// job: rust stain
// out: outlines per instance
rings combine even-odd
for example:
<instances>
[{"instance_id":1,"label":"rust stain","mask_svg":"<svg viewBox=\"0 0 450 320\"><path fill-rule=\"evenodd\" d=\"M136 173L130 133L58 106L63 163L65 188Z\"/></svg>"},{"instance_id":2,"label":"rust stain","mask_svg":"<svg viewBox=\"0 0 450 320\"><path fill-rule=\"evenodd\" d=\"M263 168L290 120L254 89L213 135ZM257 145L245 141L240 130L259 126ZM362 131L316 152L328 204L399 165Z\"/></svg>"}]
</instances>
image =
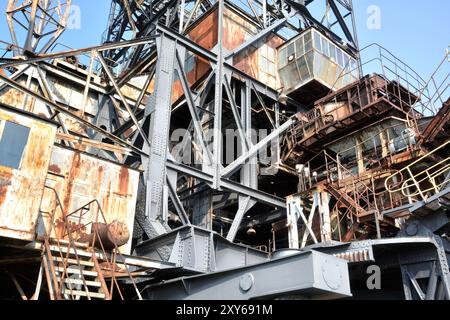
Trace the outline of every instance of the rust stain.
<instances>
[{"instance_id":1,"label":"rust stain","mask_svg":"<svg viewBox=\"0 0 450 320\"><path fill-rule=\"evenodd\" d=\"M61 200L66 214L69 214L71 210L76 209L94 199L98 200L105 217L107 223L117 219L124 222L129 225L131 219L134 219L134 205L136 198L137 184L139 173L136 171L118 164L109 163L95 157L90 156L74 150L70 150L56 146L53 149L53 159L59 159L58 162L52 162L53 166L57 165L64 177L60 177L61 181ZM70 224L73 231L74 238L83 239L87 239L85 228L78 230L79 224L78 216L74 214L73 218L69 218ZM63 218L58 211L58 217L57 226L55 229L55 236L60 239L64 234L66 229ZM95 207L92 212L83 217L82 223L96 222ZM98 216L98 222L104 222L102 215ZM126 247L123 252L129 252L129 242ZM57 169L52 167L53 170Z\"/></svg>"},{"instance_id":2,"label":"rust stain","mask_svg":"<svg viewBox=\"0 0 450 320\"><path fill-rule=\"evenodd\" d=\"M58 165L53 164L49 166L49 172L56 173L56 174L60 174L61 172L61 170Z\"/></svg>"},{"instance_id":3,"label":"rust stain","mask_svg":"<svg viewBox=\"0 0 450 320\"><path fill-rule=\"evenodd\" d=\"M23 152L21 160L20 170L2 167L0 169L0 223L6 227L0 233L2 237L26 240L33 240L35 235L35 228L39 213L39 209L44 191L44 185L46 176L56 129L51 125L17 113L0 109L0 119L10 121L25 126L29 128L29 135L27 145Z\"/></svg>"},{"instance_id":4,"label":"rust stain","mask_svg":"<svg viewBox=\"0 0 450 320\"><path fill-rule=\"evenodd\" d=\"M71 162L71 166L67 180L68 181L66 190L63 201L64 210L69 210L69 206L72 198L72 192L74 184L74 180L78 177L80 169L80 153L78 152L74 152L73 161Z\"/></svg>"},{"instance_id":5,"label":"rust stain","mask_svg":"<svg viewBox=\"0 0 450 320\"><path fill-rule=\"evenodd\" d=\"M108 216L109 205L111 201L111 180L110 182L109 180L108 185L106 192L104 194L102 201L102 207L104 211L105 209L105 215Z\"/></svg>"},{"instance_id":6,"label":"rust stain","mask_svg":"<svg viewBox=\"0 0 450 320\"><path fill-rule=\"evenodd\" d=\"M8 188L12 183L12 174L6 171L7 170L3 171L2 169L2 172L0 174L0 208L6 199L6 196Z\"/></svg>"},{"instance_id":7,"label":"rust stain","mask_svg":"<svg viewBox=\"0 0 450 320\"><path fill-rule=\"evenodd\" d=\"M98 173L99 181L101 181L103 176L104 170L103 166L100 166L98 169Z\"/></svg>"},{"instance_id":8,"label":"rust stain","mask_svg":"<svg viewBox=\"0 0 450 320\"><path fill-rule=\"evenodd\" d=\"M126 167L122 167L120 168L119 181L119 193L123 195L127 195L128 194L129 178L129 173L127 168Z\"/></svg>"}]
</instances>

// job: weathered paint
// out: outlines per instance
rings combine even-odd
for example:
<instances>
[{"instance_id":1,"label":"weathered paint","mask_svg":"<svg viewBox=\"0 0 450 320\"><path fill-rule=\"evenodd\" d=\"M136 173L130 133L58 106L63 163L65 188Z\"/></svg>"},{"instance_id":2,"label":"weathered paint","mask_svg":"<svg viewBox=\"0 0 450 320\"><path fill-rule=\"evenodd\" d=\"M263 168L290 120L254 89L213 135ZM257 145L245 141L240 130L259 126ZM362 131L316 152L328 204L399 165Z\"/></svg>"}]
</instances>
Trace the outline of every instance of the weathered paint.
<instances>
[{"instance_id":1,"label":"weathered paint","mask_svg":"<svg viewBox=\"0 0 450 320\"><path fill-rule=\"evenodd\" d=\"M7 87L0 92L0 103L3 103L25 111L34 112L35 114L43 116L46 114L41 111L35 113L34 109L36 101L35 98L29 97L26 100L26 95L22 92L13 88ZM27 80L27 76L21 76L17 81L20 85L26 86ZM30 89L36 93L38 89L37 82L31 80Z\"/></svg>"},{"instance_id":2,"label":"weathered paint","mask_svg":"<svg viewBox=\"0 0 450 320\"><path fill-rule=\"evenodd\" d=\"M257 42L233 58L232 63L235 67L274 89L280 88L281 84L276 66L277 60L277 52L276 48L284 43L283 39L272 33ZM259 32L259 30L255 24L242 13L237 11L226 4L224 12L223 28L223 46L227 51L231 51L235 49ZM187 36L194 42L208 50L212 50L218 44L218 28L217 7L216 7L199 20L187 32ZM195 85L199 81L211 70L210 64L205 59L195 56L195 63L191 70L185 70L188 81L191 86ZM262 55L267 56L268 49L272 52L270 60L273 62L273 70L269 72L263 68L262 61ZM180 81L179 80L174 83L172 101L174 102L184 95Z\"/></svg>"},{"instance_id":3,"label":"weathered paint","mask_svg":"<svg viewBox=\"0 0 450 320\"><path fill-rule=\"evenodd\" d=\"M47 180L47 185L54 187L57 191L65 212L69 214L82 207L93 200L97 200L100 204L106 219L106 223L111 223L116 220L126 224L129 230L133 230L134 217L139 177L139 172L124 166L94 157L71 149L55 146L51 158ZM54 193L47 191L44 195L41 210L44 224L48 229L49 215L54 205ZM52 236L63 237L62 211L58 209L55 216L56 230L52 231ZM96 221L97 206L94 204L91 211L85 215L81 221L81 226ZM75 235L75 241L90 232L91 224L86 228L82 228ZM76 227L79 223L79 213L68 218ZM130 253L131 247L131 240L120 250L124 253ZM101 223L105 222L101 216L97 220Z\"/></svg>"},{"instance_id":4,"label":"weathered paint","mask_svg":"<svg viewBox=\"0 0 450 320\"><path fill-rule=\"evenodd\" d=\"M28 142L23 153L21 164L19 170L0 166L0 236L8 238L31 241L34 240L36 222L38 218L40 202L44 191L44 185L53 145L56 132L56 126L44 120L40 120L22 113L5 109L0 106L0 121L8 121L28 127L30 129Z\"/></svg>"}]
</instances>

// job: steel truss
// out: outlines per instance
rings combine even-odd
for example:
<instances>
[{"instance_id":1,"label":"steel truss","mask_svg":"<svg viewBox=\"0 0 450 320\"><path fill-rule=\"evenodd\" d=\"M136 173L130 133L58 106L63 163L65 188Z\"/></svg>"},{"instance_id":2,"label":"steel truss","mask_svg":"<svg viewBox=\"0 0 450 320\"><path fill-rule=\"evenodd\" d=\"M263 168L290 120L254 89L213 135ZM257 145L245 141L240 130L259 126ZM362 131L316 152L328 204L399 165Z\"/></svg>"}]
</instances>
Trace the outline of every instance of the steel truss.
<instances>
[{"instance_id":1,"label":"steel truss","mask_svg":"<svg viewBox=\"0 0 450 320\"><path fill-rule=\"evenodd\" d=\"M16 70L12 77L0 76L5 86L10 86L47 105L58 120L60 113L71 118L90 128L90 138L97 140L107 139L118 146L128 148L131 154L121 161L138 167L141 163L145 171L143 181L147 186L145 215L156 231L153 235L167 232L168 202L175 209L184 224L189 224L188 212L179 196L180 189L177 183L181 177L189 177L195 180L195 189L206 185L212 190L207 197L211 197L214 192L230 192L238 195L238 208L227 239L234 240L237 230L248 211L258 203L280 208L286 208L284 200L268 193L258 190L258 174L255 159L258 153L269 145L294 124L295 120L280 116L278 101L278 92L231 66L231 58L271 32L278 32L286 28L295 34L311 24L327 28L309 14L307 8L313 1L308 1L304 4L274 3L270 5L264 2L249 3L249 7L244 9L260 26L260 32L232 52L225 52L220 45L210 51L202 48L182 34L200 17L214 6L218 6L220 26L225 2L195 1L124 1L114 0L112 4L107 33L101 46L40 55L23 60L7 60L0 67ZM81 82L86 86L84 104L95 84L91 80L96 64L100 67L106 87L101 90L104 97L99 108L99 115L92 121L87 120L58 103L50 90L45 70L51 60L89 55L88 75ZM173 113L188 108L192 123L186 128L193 131L198 148L193 150L194 156L203 160L200 166L185 165L174 159L167 148ZM211 67L202 85L195 88L190 87L184 68L186 51L207 60ZM223 142L221 136L225 120L237 128L242 151L230 164L224 166L222 159ZM252 120L256 117L251 110L256 105L260 105L265 109L267 127L274 126L274 130L265 138L255 144L251 139ZM124 86L131 80L141 76L145 77L144 89L153 81L155 90L152 95L143 90L136 101L131 101L122 92ZM43 94L34 92L16 80L25 74L30 74L31 70L37 70L36 75ZM175 74L171 70L176 70L176 76L181 81L184 98L176 107L172 106L170 89L175 81ZM352 14L351 3L327 1L322 21L329 20L331 10L334 14L337 6L347 11L346 17ZM66 13L58 24L59 28L50 42L43 47L42 51L46 51L61 33L68 17ZM213 124L206 131L202 122L205 118L206 105L210 105ZM30 38L31 31L26 40L25 50L36 51L38 43ZM100 152L104 156L119 161L113 152ZM231 109L233 117L224 119L225 109ZM118 119L119 113L126 113L128 120ZM39 1L34 1L33 7L44 9ZM222 30L218 28L218 43L222 42ZM338 14L336 22L342 28L342 18ZM211 144L206 137L211 131L213 136ZM13 4L10 0L9 13L14 13ZM348 36L345 31L352 29L345 24L344 33ZM64 132L70 132L61 121ZM130 128L134 133L124 135ZM294 28L293 21L298 21L298 26ZM44 2L49 10L51 4ZM31 20L30 31L34 27Z\"/></svg>"},{"instance_id":2,"label":"steel truss","mask_svg":"<svg viewBox=\"0 0 450 320\"><path fill-rule=\"evenodd\" d=\"M139 246L142 251L153 250L167 262L175 250L167 245L156 246L162 239L174 237L174 243L182 243L183 231L194 239L200 227L206 244L203 253L208 272L217 271L210 267L215 227L214 222L227 220L226 237L229 242L238 241L238 234L243 225L248 225L248 217L262 220L257 211L288 213L291 247L299 248L300 242L295 227L300 216L306 226L311 226L296 198L286 204L283 198L260 184L265 178L261 171L280 169L280 150L271 150L272 163L265 165L258 160L258 154L271 145L279 145L279 137L300 121L294 116L300 106L292 104L280 105L280 93L232 66L232 58L271 33L283 34L287 38L294 37L307 27L314 26L336 40L343 42L354 56L358 58L358 44L351 1L340 0L314 1L249 1L247 6L230 1L188 0L135 1L113 0L106 34L103 45L55 53L46 53L64 30L68 10L58 9L59 19L49 41L42 45L46 24L36 22L38 8L50 13L52 1L35 1L20 7L15 1L9 1L8 12L15 59L0 59L0 69L12 72L10 76L0 73L0 96L12 88L45 105L49 111L49 117L59 122L65 135L81 136L67 127L64 118L69 118L88 128L84 137L104 145L89 150L95 154L142 170L142 204L138 204L136 220L146 235ZM258 26L258 33L231 52L223 48L223 20L225 5L237 7ZM414 288L420 298L448 296L448 267L444 263L441 244L438 248L441 257L433 266L427 292L416 285L418 272L406 262L402 263L402 274L405 280L405 291ZM213 9L218 9L217 46L208 50L191 41L185 33L201 17ZM62 103L53 91L50 74L84 87L81 109ZM329 190L314 193L313 206L325 222L321 231L322 241L330 241ZM200 81L192 85L185 71L187 54L205 61L209 68ZM12 24L14 14L30 8L31 12L27 35L23 46L16 36ZM226 146L221 137L227 127L235 130L241 152L226 163L223 152ZM335 289L333 270L325 269L325 283L319 289L331 295L348 296L347 281L339 282L340 290ZM186 129L182 142L177 147L198 162L185 164L180 160L170 142L173 132L179 128ZM312 251L284 258L294 270L301 259L309 266L316 258L329 268L322 255ZM89 62L81 73L78 62L74 63L75 75L55 66L53 62L87 55ZM192 296L203 297L210 292L203 284L219 274L188 279L200 287ZM90 117L84 109L92 92L99 96L97 113ZM257 142L251 138L255 123L271 132ZM261 297L267 288L285 293L281 284L270 283L252 297ZM192 295L181 290L180 282L173 282L176 289L171 295L186 298ZM230 272L231 277L239 276L247 287L245 269L240 268ZM176 101L171 101L175 83L181 85L182 97ZM300 245L304 248L309 237L318 242L312 229L308 228ZM169 219L173 211L179 217L178 229L172 230ZM260 273L260 266L247 267L249 273L257 273L259 282L268 273ZM267 262L267 267L276 268L283 259ZM127 93L131 87L140 93L133 98ZM154 291L166 297L166 286ZM340 276L347 270L338 259ZM304 279L298 276L298 288L305 283ZM221 284L235 284L231 278ZM191 263L200 270L204 264ZM243 298L237 290L233 297ZM315 5L322 10L310 10ZM176 261L181 267L185 261Z\"/></svg>"}]
</instances>

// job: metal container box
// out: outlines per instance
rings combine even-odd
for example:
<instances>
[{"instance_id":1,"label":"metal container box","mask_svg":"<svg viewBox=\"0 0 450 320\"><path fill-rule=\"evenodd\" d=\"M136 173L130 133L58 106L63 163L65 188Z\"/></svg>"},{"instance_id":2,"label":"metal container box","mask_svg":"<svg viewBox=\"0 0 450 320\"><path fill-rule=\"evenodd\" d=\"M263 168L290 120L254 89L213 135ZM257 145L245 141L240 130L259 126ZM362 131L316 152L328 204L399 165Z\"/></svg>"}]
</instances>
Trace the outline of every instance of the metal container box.
<instances>
[{"instance_id":1,"label":"metal container box","mask_svg":"<svg viewBox=\"0 0 450 320\"><path fill-rule=\"evenodd\" d=\"M310 104L328 94L331 90L335 91L357 80L359 74L357 60L344 50L342 46L329 38L325 36L316 29L311 27L295 38L278 48L278 69L283 89L284 94L293 96L296 100L307 105Z\"/></svg>"},{"instance_id":2,"label":"metal container box","mask_svg":"<svg viewBox=\"0 0 450 320\"><path fill-rule=\"evenodd\" d=\"M36 223L38 219L40 203L44 192L44 186L56 132L55 124L39 117L5 105L0 105L0 237L29 241L34 240Z\"/></svg>"},{"instance_id":3,"label":"metal container box","mask_svg":"<svg viewBox=\"0 0 450 320\"><path fill-rule=\"evenodd\" d=\"M45 235L45 230L49 230L51 213L55 210L55 190L59 198L66 215L74 230L73 236L76 240L91 232L92 223L98 222L104 223L103 217L98 211L98 204L103 212L107 223L117 220L126 224L131 233L133 229L139 177L139 171L74 150L65 147L55 146L51 157L46 184L50 188L46 188L41 205L41 216L39 228L39 235ZM60 239L66 239L61 210L56 210L51 236ZM127 244L121 248L121 252L129 254L131 249L131 237ZM86 206L86 210L77 210Z\"/></svg>"},{"instance_id":4,"label":"metal container box","mask_svg":"<svg viewBox=\"0 0 450 320\"><path fill-rule=\"evenodd\" d=\"M237 68L270 87L277 90L281 85L276 67L277 61L277 52L276 48L284 43L284 39L278 36L274 32L270 34L258 41L233 57L232 64ZM259 27L247 16L245 12L225 2L225 7L222 27L223 33L223 47L226 55L234 50L261 31ZM194 42L208 50L212 50L218 44L218 12L217 5L214 5L211 10L202 17L186 31L186 35ZM199 81L204 78L211 69L210 63L206 60L190 52L186 53L184 70L190 85L194 85ZM181 83L178 79L174 84L173 93L173 101L178 100L183 94Z\"/></svg>"}]
</instances>

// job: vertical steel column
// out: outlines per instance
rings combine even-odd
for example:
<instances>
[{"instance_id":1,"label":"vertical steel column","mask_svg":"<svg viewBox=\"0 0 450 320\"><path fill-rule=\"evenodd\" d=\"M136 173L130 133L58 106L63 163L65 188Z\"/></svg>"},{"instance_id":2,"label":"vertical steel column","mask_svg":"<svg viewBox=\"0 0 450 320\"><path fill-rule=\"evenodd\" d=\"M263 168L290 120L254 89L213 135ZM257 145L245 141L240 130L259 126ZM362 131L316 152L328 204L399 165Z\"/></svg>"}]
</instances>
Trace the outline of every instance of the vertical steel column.
<instances>
[{"instance_id":1,"label":"vertical steel column","mask_svg":"<svg viewBox=\"0 0 450 320\"><path fill-rule=\"evenodd\" d=\"M316 192L318 193L319 203L319 210L321 217L322 215L322 220L321 231L322 241L331 241L332 239L332 232L330 215L329 204L330 200L330 196L327 192L323 191L319 191L321 192Z\"/></svg>"},{"instance_id":2,"label":"vertical steel column","mask_svg":"<svg viewBox=\"0 0 450 320\"><path fill-rule=\"evenodd\" d=\"M241 88L241 118L243 123L243 127L245 131L247 139L251 144L251 148L254 143L252 125L251 92L251 85L248 80ZM257 166L257 155L253 155L255 156L250 157L249 161L242 166L241 175L241 183L246 186L256 189L258 189Z\"/></svg>"},{"instance_id":3,"label":"vertical steel column","mask_svg":"<svg viewBox=\"0 0 450 320\"><path fill-rule=\"evenodd\" d=\"M222 155L222 105L223 87L222 83L223 79L223 64L224 60L223 53L223 24L224 4L224 0L218 0L219 4L218 9L218 43L216 48L217 58L217 63L215 73L215 89L214 112L214 130L213 135L214 139L213 144L214 164L213 165L214 177L213 188L218 189L220 188Z\"/></svg>"},{"instance_id":4,"label":"vertical steel column","mask_svg":"<svg viewBox=\"0 0 450 320\"><path fill-rule=\"evenodd\" d=\"M172 86L174 79L174 73L176 41L168 38L162 33L160 37L157 41L158 59L156 71L154 98L149 100L150 109L154 111L151 116L150 127L148 136L152 138L146 175L146 182L147 188L146 193L146 216L151 220L157 220L167 216L163 211L163 203L168 199L164 199L164 190L166 183L166 172L167 146L169 138L169 133L171 110Z\"/></svg>"},{"instance_id":5,"label":"vertical steel column","mask_svg":"<svg viewBox=\"0 0 450 320\"><path fill-rule=\"evenodd\" d=\"M288 240L289 248L292 249L299 249L299 244L298 225L297 223L299 216L296 212L296 209L294 203L292 203L296 200L288 198L287 203L287 216L288 236Z\"/></svg>"}]
</instances>

